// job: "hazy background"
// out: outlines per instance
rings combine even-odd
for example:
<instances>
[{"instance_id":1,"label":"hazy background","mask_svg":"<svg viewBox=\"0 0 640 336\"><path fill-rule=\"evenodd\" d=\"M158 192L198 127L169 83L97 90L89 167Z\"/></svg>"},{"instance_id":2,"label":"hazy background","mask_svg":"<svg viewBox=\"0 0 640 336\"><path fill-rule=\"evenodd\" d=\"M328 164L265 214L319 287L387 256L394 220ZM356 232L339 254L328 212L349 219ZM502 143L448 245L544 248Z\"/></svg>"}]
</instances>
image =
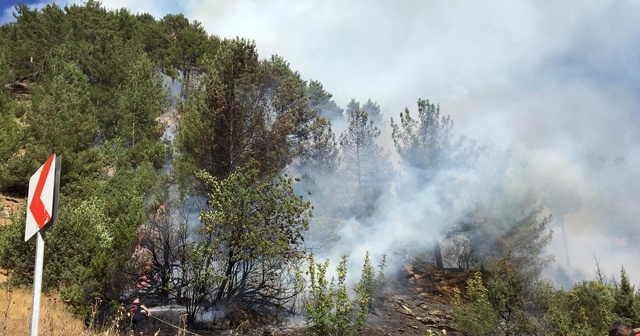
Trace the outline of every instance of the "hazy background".
<instances>
[{"instance_id":1,"label":"hazy background","mask_svg":"<svg viewBox=\"0 0 640 336\"><path fill-rule=\"evenodd\" d=\"M634 284L640 282L639 234L640 204L640 103L640 0L607 1L587 0L563 1L540 0L522 1L430 1L243 0L229 1L106 0L101 3L108 8L126 7L133 12L148 12L159 18L168 13L180 13L203 24L208 33L230 38L238 36L254 40L262 57L280 54L306 79L319 80L343 109L351 98L364 102L370 98L379 104L386 119L396 116L407 107L416 114L416 99L423 98L440 104L443 113L452 115L455 133L483 142L489 141L506 148L512 148L521 168L513 187L535 186L554 206L554 238L549 248L560 265L570 264L591 274L595 269L595 257L608 275L618 275L623 264ZM14 1L0 1L0 23L11 22ZM569 245L569 256L565 255L563 237ZM559 227L563 220L566 226L566 238ZM25 2L36 7L46 3ZM62 5L81 1L58 1Z\"/></svg>"}]
</instances>

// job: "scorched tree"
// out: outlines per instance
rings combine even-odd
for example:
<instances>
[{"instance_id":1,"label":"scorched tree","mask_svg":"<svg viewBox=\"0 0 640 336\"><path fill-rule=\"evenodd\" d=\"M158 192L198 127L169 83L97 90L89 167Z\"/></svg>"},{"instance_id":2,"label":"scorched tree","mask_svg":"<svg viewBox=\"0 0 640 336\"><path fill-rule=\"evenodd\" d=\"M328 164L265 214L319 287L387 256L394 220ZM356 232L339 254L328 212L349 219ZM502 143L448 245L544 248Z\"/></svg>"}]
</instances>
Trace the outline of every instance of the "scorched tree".
<instances>
[{"instance_id":1,"label":"scorched tree","mask_svg":"<svg viewBox=\"0 0 640 336\"><path fill-rule=\"evenodd\" d=\"M264 180L259 177L259 171L251 161L247 166L237 169L225 179L216 179L204 171L197 175L208 187L208 208L200 213L202 240L193 249L202 258L197 258L198 267L190 266L190 271L208 276L194 279L191 296L202 303L195 310L204 308L208 305L250 311L273 317L286 310L288 304L295 299L300 289L297 282L296 267L305 257L303 246L303 233L308 227L308 219L311 215L311 204L294 194L291 178L283 177Z\"/></svg>"}]
</instances>

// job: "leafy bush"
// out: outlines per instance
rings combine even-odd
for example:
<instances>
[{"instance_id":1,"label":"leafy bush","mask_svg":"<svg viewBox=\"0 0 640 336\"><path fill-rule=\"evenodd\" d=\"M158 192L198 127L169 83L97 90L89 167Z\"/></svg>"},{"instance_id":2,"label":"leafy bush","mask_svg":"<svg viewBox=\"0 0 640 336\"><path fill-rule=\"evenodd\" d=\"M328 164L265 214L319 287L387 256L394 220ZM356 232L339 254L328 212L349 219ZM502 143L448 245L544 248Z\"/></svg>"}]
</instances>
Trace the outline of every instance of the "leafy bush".
<instances>
[{"instance_id":1,"label":"leafy bush","mask_svg":"<svg viewBox=\"0 0 640 336\"><path fill-rule=\"evenodd\" d=\"M382 272L385 266L384 259L380 265L380 274L376 277L367 251L360 281L356 288L353 299L349 299L349 291L346 284L347 269L346 265L348 258L344 254L336 269L338 277L327 280L327 271L329 260L321 264L315 262L313 253L308 256L309 264L309 287L308 291L309 296L304 305L304 313L306 320L308 333L312 335L335 336L345 336L356 335L361 332L372 303L371 299L379 293L384 283L384 277Z\"/></svg>"},{"instance_id":2,"label":"leafy bush","mask_svg":"<svg viewBox=\"0 0 640 336\"><path fill-rule=\"evenodd\" d=\"M476 272L473 277L467 280L466 285L466 291L463 298L460 291L456 291L453 302L454 307L453 314L454 322L467 334L473 336L491 335L495 332L498 314L494 310L488 297L488 291L484 284L480 273Z\"/></svg>"}]
</instances>

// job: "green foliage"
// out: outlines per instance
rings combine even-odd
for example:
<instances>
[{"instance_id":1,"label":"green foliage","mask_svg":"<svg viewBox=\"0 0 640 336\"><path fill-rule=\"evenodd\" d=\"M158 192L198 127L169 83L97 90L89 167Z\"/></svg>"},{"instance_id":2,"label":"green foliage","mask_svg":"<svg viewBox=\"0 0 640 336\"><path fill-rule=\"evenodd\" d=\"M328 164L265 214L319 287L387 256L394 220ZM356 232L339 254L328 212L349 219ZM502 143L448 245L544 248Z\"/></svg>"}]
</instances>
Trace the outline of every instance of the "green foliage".
<instances>
[{"instance_id":1,"label":"green foliage","mask_svg":"<svg viewBox=\"0 0 640 336\"><path fill-rule=\"evenodd\" d=\"M489 295L489 300L499 317L498 324L501 331L504 335L529 334L535 334L538 328L536 317L532 312L533 308L534 279L526 274L520 273L520 270L512 257L509 255L498 261L496 268L492 273L486 285Z\"/></svg>"},{"instance_id":2,"label":"green foliage","mask_svg":"<svg viewBox=\"0 0 640 336\"><path fill-rule=\"evenodd\" d=\"M277 314L286 308L286 304L294 300L297 294L293 272L304 255L302 234L308 229L308 219L311 215L311 205L293 193L292 180L286 177L281 177L273 180L262 180L254 163L250 163L247 167L239 168L223 180L214 178L206 172L196 174L206 185L209 191L208 202L209 208L200 212L200 219L203 224L199 231L204 237L193 249L200 255L198 267L189 271L195 274L206 274L210 278L196 276L191 288L202 296L201 303L206 299L213 304L224 302L236 304L246 309L260 311L265 314ZM201 282L206 279L215 283Z\"/></svg>"},{"instance_id":3,"label":"green foliage","mask_svg":"<svg viewBox=\"0 0 640 336\"><path fill-rule=\"evenodd\" d=\"M357 216L366 217L371 215L381 194L389 187L392 173L392 169L389 159L390 154L385 152L376 142L381 132L358 102L352 99L347 109L348 127L340 136L339 144L343 154L343 169L347 177L343 187L348 189L348 194L352 196L352 213Z\"/></svg>"},{"instance_id":4,"label":"green foliage","mask_svg":"<svg viewBox=\"0 0 640 336\"><path fill-rule=\"evenodd\" d=\"M542 313L539 320L540 326L540 333L544 335L555 336L605 335L613 321L613 315L608 311L611 307L609 287L597 282L585 282L578 284L568 292L556 289L549 282L542 282L535 293L539 301L539 308ZM597 314L605 314L600 316Z\"/></svg>"},{"instance_id":5,"label":"green foliage","mask_svg":"<svg viewBox=\"0 0 640 336\"><path fill-rule=\"evenodd\" d=\"M178 299L189 298L195 304L235 298L248 309L281 310L300 291L295 272L297 261L304 256L301 232L307 229L310 205L292 193L292 181L286 177L272 181L260 180L283 168L310 140L312 126L324 140L328 124L309 106L305 83L280 56L259 62L255 44L241 39L222 42L215 36L208 36L199 22L189 22L183 15L168 15L158 21L148 14L134 15L126 10L107 10L94 0L78 5L48 5L40 9L18 6L15 22L0 27L0 192L26 197L29 177L53 151L62 157L62 180L58 222L47 231L48 251L45 264L44 287L59 290L79 314L87 313L94 296L116 299L134 283L131 264L140 225L149 219L144 215L159 169L165 165L168 151L162 139L166 125L158 119L168 108L171 101L163 84L163 73L182 82L184 105L183 121L193 121L204 129L181 128L182 135L205 147L211 147L207 134L220 140L220 145L206 155L182 146L190 171L210 167L196 161L206 159L231 163L214 174L225 177L255 158L259 161L246 171L240 171L212 193L211 208L202 212L203 233L211 239L181 249L185 277L191 274L193 281L170 284ZM12 284L26 285L33 275L34 241L23 243L23 216L13 224L0 228L0 267L10 272ZM233 134L224 133L225 126L249 125ZM234 149L219 148L232 139ZM234 121L224 124L223 117L237 117ZM195 119L189 108L202 114ZM230 274L243 274L237 280ZM26 91L16 95L17 88Z\"/></svg>"},{"instance_id":6,"label":"green foliage","mask_svg":"<svg viewBox=\"0 0 640 336\"><path fill-rule=\"evenodd\" d=\"M23 208L17 217L15 217L10 225L0 226L0 268L8 271L9 275L8 280L11 285L18 286L25 286L30 282L32 283L34 267L34 262L36 247L35 240L25 243L24 240L24 224L26 220L26 209Z\"/></svg>"},{"instance_id":7,"label":"green foliage","mask_svg":"<svg viewBox=\"0 0 640 336\"><path fill-rule=\"evenodd\" d=\"M68 199L62 192L58 220L50 225L45 234L47 249L45 256L43 282L43 289L60 289L62 297L72 303L74 312L81 315L87 313L90 305L96 296L111 299L117 299L131 282L123 268L129 261L136 242L138 227L144 219L143 195L151 186L155 178L155 172L149 164L134 171L119 171L110 179L99 185L94 185L95 189L83 199ZM10 281L13 285L26 286L32 282L35 250L35 240L24 243L24 214L11 225L0 228L0 268L11 270Z\"/></svg>"},{"instance_id":8,"label":"green foliage","mask_svg":"<svg viewBox=\"0 0 640 336\"><path fill-rule=\"evenodd\" d=\"M566 300L570 318L577 330L581 330L584 334L597 335L606 333L610 324L616 319L613 313L613 309L615 302L611 288L598 282L590 281L583 281L567 292Z\"/></svg>"},{"instance_id":9,"label":"green foliage","mask_svg":"<svg viewBox=\"0 0 640 336\"><path fill-rule=\"evenodd\" d=\"M414 119L411 115L409 109L405 109L404 113L400 113L400 124L396 124L391 118L392 137L398 153L403 160L411 166L419 169L423 173L420 180L426 182L433 178L439 169L449 164L456 153L454 149L453 134L452 135L453 122L449 116L440 116L440 107L426 100L418 99L418 116Z\"/></svg>"},{"instance_id":10,"label":"green foliage","mask_svg":"<svg viewBox=\"0 0 640 336\"><path fill-rule=\"evenodd\" d=\"M334 120L344 118L344 112L332 99L333 95L324 90L323 85L318 81L310 80L306 91L306 95L309 100L309 106L313 109L317 111L319 115L329 120Z\"/></svg>"},{"instance_id":11,"label":"green foliage","mask_svg":"<svg viewBox=\"0 0 640 336\"><path fill-rule=\"evenodd\" d=\"M26 193L26 187L29 177L39 166L30 158L24 156L24 149L31 140L28 130L24 125L24 120L23 116L25 103L21 103L11 98L11 94L9 90L4 90L4 86L8 78L0 82L0 192L17 195L21 195ZM4 73L9 70L4 50L0 52L0 73Z\"/></svg>"},{"instance_id":12,"label":"green foliage","mask_svg":"<svg viewBox=\"0 0 640 336\"><path fill-rule=\"evenodd\" d=\"M304 95L305 84L283 59L275 56L268 60L259 62L255 44L243 39L223 40L216 52L204 61L205 73L192 93L179 108L182 118L178 129L177 146L180 151L180 163L185 174L203 169L215 177L223 178L252 159L259 163L261 174L270 175L285 167L299 152L301 144L308 136L308 130L315 117Z\"/></svg>"},{"instance_id":13,"label":"green foliage","mask_svg":"<svg viewBox=\"0 0 640 336\"><path fill-rule=\"evenodd\" d=\"M38 169L39 165L31 158L19 155L12 155L0 164L0 191L7 194L24 195L27 193L27 188L29 179L34 172Z\"/></svg>"},{"instance_id":14,"label":"green foliage","mask_svg":"<svg viewBox=\"0 0 640 336\"><path fill-rule=\"evenodd\" d=\"M113 236L109 230L110 221L106 214L104 201L94 198L65 207L70 210L62 213L59 219L47 233L46 241L48 249L45 255L46 265L44 271L43 280L48 288L60 288L61 298L71 304L72 312L80 316L86 316L90 310L90 304L96 296L102 296L101 283L106 275L102 271L102 265L109 262L113 251L110 250L113 242Z\"/></svg>"},{"instance_id":15,"label":"green foliage","mask_svg":"<svg viewBox=\"0 0 640 336\"><path fill-rule=\"evenodd\" d=\"M531 282L517 273L512 260L506 259L501 261L500 271L486 273L489 279L485 286L479 273L467 281L465 296L457 294L454 300L454 322L468 335L540 335L559 336L604 335L613 321L620 319L614 311L619 302L615 298L618 289L596 281L586 281L576 284L570 291L556 289L547 281Z\"/></svg>"},{"instance_id":16,"label":"green foliage","mask_svg":"<svg viewBox=\"0 0 640 336\"><path fill-rule=\"evenodd\" d=\"M365 257L360 280L356 288L357 297L362 298L366 297L368 300L360 302L361 310L367 309L369 311L374 311L374 300L382 300L383 289L386 283L386 280L384 274L384 270L386 266L386 257L384 254L378 266L379 271L377 275L375 274L375 270L371 263L369 252L367 250ZM361 305L367 305L365 307ZM363 316L357 316L360 318Z\"/></svg>"},{"instance_id":17,"label":"green foliage","mask_svg":"<svg viewBox=\"0 0 640 336\"><path fill-rule=\"evenodd\" d=\"M36 158L43 153L55 153L64 157L65 163L65 169L62 173L61 179L66 183L70 176L83 174L86 164L80 160L80 152L87 150L92 144L98 128L98 124L94 114L94 108L88 96L89 83L88 79L74 63L61 62L57 72L46 79L42 85L38 85L34 88L32 102L32 109L26 120L33 135L35 143L39 148L32 148L26 153Z\"/></svg>"},{"instance_id":18,"label":"green foliage","mask_svg":"<svg viewBox=\"0 0 640 336\"><path fill-rule=\"evenodd\" d=\"M331 176L335 174L339 165L339 147L334 134L331 128L331 121L319 116L313 120L310 126L308 137L301 145L299 149L299 160L295 166L299 171L306 172L311 171L314 175L327 176Z\"/></svg>"},{"instance_id":19,"label":"green foliage","mask_svg":"<svg viewBox=\"0 0 640 336\"><path fill-rule=\"evenodd\" d=\"M343 255L340 262L336 268L336 276L327 281L327 269L329 265L328 260L321 264L315 262L314 255L309 253L308 259L309 265L308 273L309 278L308 297L304 306L304 314L306 319L307 331L310 335L335 336L350 336L359 334L362 330L369 310L370 293L372 281L371 267L368 263L368 257L365 261L363 276L353 299L349 299L349 292L346 284L347 270L346 266L347 256Z\"/></svg>"},{"instance_id":20,"label":"green foliage","mask_svg":"<svg viewBox=\"0 0 640 336\"><path fill-rule=\"evenodd\" d=\"M72 303L76 314L85 314L95 295L116 300L132 280L124 271L136 244L138 227L144 220L145 196L156 178L156 169L164 165L167 152L162 140L164 125L156 118L166 111L168 101L158 64L161 60L147 55L145 48L154 42L144 40L144 34L150 26L158 28L157 22L144 16L134 16L125 10L108 11L95 1L89 1L81 5L66 6L48 5L39 10L23 5L17 7L16 21L0 28L0 77L3 90L0 94L0 191L26 197L28 179L52 152L62 156L61 191L58 221L46 231L47 248L43 281L45 289L59 289L64 299ZM34 241L22 243L24 217L1 230L0 241L3 268L10 270L12 284L25 285L32 279ZM13 99L4 88L21 90L20 100Z\"/></svg>"},{"instance_id":21,"label":"green foliage","mask_svg":"<svg viewBox=\"0 0 640 336\"><path fill-rule=\"evenodd\" d=\"M462 296L458 290L455 294L453 302L453 319L457 326L467 334L472 336L495 335L497 330L498 314L494 309L489 299L489 293L483 282L481 273L477 272L473 276L467 280L464 296Z\"/></svg>"},{"instance_id":22,"label":"green foliage","mask_svg":"<svg viewBox=\"0 0 640 336\"><path fill-rule=\"evenodd\" d=\"M551 239L553 232L547 229L552 217L546 214L546 209L540 205L523 205L518 202L508 205L516 207L512 210L506 211L501 207L494 209L487 209L470 214L470 220L462 222L460 226L460 234L452 239L460 238L464 244L459 257L465 257L464 251L472 253L471 257L477 260L483 267L491 269L499 269L498 265L499 261L507 258L513 262L519 273L531 279L537 279L544 268L553 260L553 256L545 255L544 250Z\"/></svg>"},{"instance_id":23,"label":"green foliage","mask_svg":"<svg viewBox=\"0 0 640 336\"><path fill-rule=\"evenodd\" d=\"M0 175L0 190L22 196L26 195L29 172L53 152L64 156L63 184L73 182L79 178L99 174L101 161L96 162L99 146L113 140L119 140L126 150L123 155L132 167L151 161L157 169L164 165L167 151L161 140L165 126L156 119L167 107L167 96L158 67L146 53L143 36L150 26L158 28L158 23L144 16L136 17L125 10L108 11L93 0L81 5L73 5L62 8L56 5L48 5L39 10L23 5L17 6L16 23L3 26L0 45L5 46L0 54L0 71L11 65L10 71L2 71L2 87L12 87L14 80L19 79L21 87L26 87L32 99L27 103L18 105L2 95L0 102L2 108L3 134L7 138L0 147L0 158L4 166ZM22 117L18 120L8 119L10 113Z\"/></svg>"},{"instance_id":24,"label":"green foliage","mask_svg":"<svg viewBox=\"0 0 640 336\"><path fill-rule=\"evenodd\" d=\"M0 29L0 82L4 85L13 81L15 76L13 68L11 67L9 55L8 50L10 50L7 41L4 37L4 32ZM0 107L5 107L5 104L9 101L7 93L3 86L0 90Z\"/></svg>"},{"instance_id":25,"label":"green foliage","mask_svg":"<svg viewBox=\"0 0 640 336\"><path fill-rule=\"evenodd\" d=\"M515 265L517 272L532 279L536 279L547 265L553 260L553 256L547 256L543 255L543 250L551 240L552 236L552 232L548 230L548 226L551 220L551 215L543 215L545 209L542 206L538 205L529 210L527 214L513 223L511 227L497 238L495 256L497 258L504 258L506 255Z\"/></svg>"},{"instance_id":26,"label":"green foliage","mask_svg":"<svg viewBox=\"0 0 640 336\"><path fill-rule=\"evenodd\" d=\"M477 272L473 277L467 280L464 296L457 292L453 301L454 309L453 313L454 321L467 335L535 335L541 330L547 335L565 328L564 321L557 313L564 313L563 309L558 309L556 292L551 291L544 283L537 283L527 276L520 273L512 258L508 256L499 261L496 269L487 272L487 282L483 281L481 274Z\"/></svg>"},{"instance_id":27,"label":"green foliage","mask_svg":"<svg viewBox=\"0 0 640 336\"><path fill-rule=\"evenodd\" d=\"M623 321L635 325L639 322L638 320L637 305L635 301L635 287L631 286L629 278L623 266L620 273L620 282L618 286L616 286L614 293L615 304L612 311Z\"/></svg>"},{"instance_id":28,"label":"green foliage","mask_svg":"<svg viewBox=\"0 0 640 336\"><path fill-rule=\"evenodd\" d=\"M191 84L192 76L197 73L200 66L199 61L214 49L216 45L215 39L209 40L207 35L202 25L198 22L189 23L188 19L181 14L168 14L159 21L159 25L160 33L153 36L147 36L147 41L153 41L158 45L166 46L164 54L160 55L163 61L163 68L175 69L175 72L182 74L183 91L180 96L188 96L189 91L184 89ZM152 50L156 53L162 52L161 48L155 48ZM172 74L172 78L175 78L175 74Z\"/></svg>"},{"instance_id":29,"label":"green foliage","mask_svg":"<svg viewBox=\"0 0 640 336\"><path fill-rule=\"evenodd\" d=\"M551 284L545 281L531 282L531 279L519 274L512 261L507 258L501 261L500 271L494 273L490 272L490 279L487 284L488 296L494 310L498 315L500 334L507 335L533 335L540 334L553 336L604 335L613 321L619 319L614 312L614 307L617 303L614 298L615 289L607 285L594 281L585 281L576 285L569 291L555 289Z\"/></svg>"},{"instance_id":30,"label":"green foliage","mask_svg":"<svg viewBox=\"0 0 640 336\"><path fill-rule=\"evenodd\" d=\"M136 242L136 236L139 226L145 221L145 195L153 186L157 178L157 173L149 162L136 169L118 169L113 176L104 183L100 185L96 191L98 197L103 200L106 214L110 220L109 227L113 240L109 247L115 252L111 254L112 263L108 268L114 272L128 259ZM111 279L114 280L113 286L118 286L117 279Z\"/></svg>"},{"instance_id":31,"label":"green foliage","mask_svg":"<svg viewBox=\"0 0 640 336\"><path fill-rule=\"evenodd\" d=\"M188 171L203 169L216 177L225 177L239 167L246 163L254 151L255 139L263 137L264 107L255 99L261 95L254 92L261 76L257 52L254 44L244 40L232 40L223 42L214 59L208 60L206 73L201 83L179 108L183 119L178 128L177 145L181 152L182 164L188 163Z\"/></svg>"},{"instance_id":32,"label":"green foliage","mask_svg":"<svg viewBox=\"0 0 640 336\"><path fill-rule=\"evenodd\" d=\"M576 324L577 321L572 321L571 317L566 304L567 293L563 291L556 289L552 284L547 281L542 281L536 289L536 297L539 299L538 306L541 312L540 323L540 333L544 335L554 336L585 335L581 333L577 333Z\"/></svg>"}]
</instances>

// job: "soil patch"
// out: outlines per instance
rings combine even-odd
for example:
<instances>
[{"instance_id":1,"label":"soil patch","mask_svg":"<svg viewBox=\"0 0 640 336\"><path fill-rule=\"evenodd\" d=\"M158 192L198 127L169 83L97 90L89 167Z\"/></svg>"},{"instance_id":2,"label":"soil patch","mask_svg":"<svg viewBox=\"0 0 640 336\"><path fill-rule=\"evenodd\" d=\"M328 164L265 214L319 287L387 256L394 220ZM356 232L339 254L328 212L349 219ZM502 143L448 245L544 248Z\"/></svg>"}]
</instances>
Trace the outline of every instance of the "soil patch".
<instances>
[{"instance_id":1,"label":"soil patch","mask_svg":"<svg viewBox=\"0 0 640 336\"><path fill-rule=\"evenodd\" d=\"M5 225L10 224L12 220L19 212L25 201L24 199L10 197L0 194L0 225Z\"/></svg>"}]
</instances>

